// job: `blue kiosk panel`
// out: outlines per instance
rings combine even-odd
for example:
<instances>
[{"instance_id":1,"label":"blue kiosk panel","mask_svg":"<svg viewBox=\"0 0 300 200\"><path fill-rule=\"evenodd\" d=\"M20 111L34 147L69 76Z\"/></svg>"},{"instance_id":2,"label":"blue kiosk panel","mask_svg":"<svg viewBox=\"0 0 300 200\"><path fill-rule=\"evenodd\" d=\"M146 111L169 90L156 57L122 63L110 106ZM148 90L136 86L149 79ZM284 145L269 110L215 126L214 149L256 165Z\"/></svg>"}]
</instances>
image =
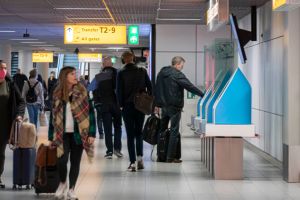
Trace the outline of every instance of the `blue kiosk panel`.
<instances>
[{"instance_id":1,"label":"blue kiosk panel","mask_svg":"<svg viewBox=\"0 0 300 200\"><path fill-rule=\"evenodd\" d=\"M213 93L206 106L206 109L207 123L212 123L213 121L213 106L215 102L223 90L223 89L227 83L230 78L230 71L228 71L224 76L224 77L221 82L220 82L216 88L215 92Z\"/></svg>"},{"instance_id":2,"label":"blue kiosk panel","mask_svg":"<svg viewBox=\"0 0 300 200\"><path fill-rule=\"evenodd\" d=\"M215 103L213 110L214 118L214 124L230 124L234 125L243 124L251 124L251 87L247 79L238 67L235 72L224 89L222 93L218 99Z\"/></svg>"},{"instance_id":3,"label":"blue kiosk panel","mask_svg":"<svg viewBox=\"0 0 300 200\"><path fill-rule=\"evenodd\" d=\"M212 92L212 85L207 91L202 99L199 99L198 105L197 108L197 116L201 117L201 119L205 119L206 113L205 111L206 105L211 96Z\"/></svg>"}]
</instances>

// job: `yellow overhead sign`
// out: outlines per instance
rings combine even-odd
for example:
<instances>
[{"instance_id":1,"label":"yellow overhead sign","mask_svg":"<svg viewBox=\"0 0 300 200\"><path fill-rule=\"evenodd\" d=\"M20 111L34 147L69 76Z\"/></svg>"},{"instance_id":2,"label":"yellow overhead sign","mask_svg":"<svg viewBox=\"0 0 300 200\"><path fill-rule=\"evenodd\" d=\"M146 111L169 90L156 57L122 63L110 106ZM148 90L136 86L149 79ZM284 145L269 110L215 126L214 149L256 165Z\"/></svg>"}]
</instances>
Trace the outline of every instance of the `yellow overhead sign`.
<instances>
[{"instance_id":1,"label":"yellow overhead sign","mask_svg":"<svg viewBox=\"0 0 300 200\"><path fill-rule=\"evenodd\" d=\"M287 3L287 0L273 0L272 3L272 7L274 11L276 9Z\"/></svg>"},{"instance_id":2,"label":"yellow overhead sign","mask_svg":"<svg viewBox=\"0 0 300 200\"><path fill-rule=\"evenodd\" d=\"M94 25L65 25L64 28L64 43L67 44L127 44L126 26L114 26Z\"/></svg>"},{"instance_id":3,"label":"yellow overhead sign","mask_svg":"<svg viewBox=\"0 0 300 200\"><path fill-rule=\"evenodd\" d=\"M98 53L80 53L79 52L78 57L79 62L102 62L102 54Z\"/></svg>"},{"instance_id":4,"label":"yellow overhead sign","mask_svg":"<svg viewBox=\"0 0 300 200\"><path fill-rule=\"evenodd\" d=\"M53 52L34 52L36 53L32 53L32 62L45 62L52 63L53 61Z\"/></svg>"}]
</instances>

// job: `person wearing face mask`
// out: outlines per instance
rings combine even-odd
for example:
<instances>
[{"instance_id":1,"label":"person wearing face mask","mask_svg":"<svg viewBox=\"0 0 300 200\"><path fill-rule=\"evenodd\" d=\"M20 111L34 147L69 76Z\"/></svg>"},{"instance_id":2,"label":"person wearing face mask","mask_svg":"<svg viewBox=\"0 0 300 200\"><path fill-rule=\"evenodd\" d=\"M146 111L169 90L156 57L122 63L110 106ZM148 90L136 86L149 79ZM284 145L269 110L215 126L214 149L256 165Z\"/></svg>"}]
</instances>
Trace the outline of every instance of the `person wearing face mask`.
<instances>
[{"instance_id":1,"label":"person wearing face mask","mask_svg":"<svg viewBox=\"0 0 300 200\"><path fill-rule=\"evenodd\" d=\"M22 120L25 110L25 103L19 91L18 87L9 76L7 72L6 62L0 61L0 108L1 112L0 117L0 128L1 126L0 133L0 187L2 188L6 187L2 181L1 177L3 173L4 169L5 155L5 150L7 145L12 124L14 120Z\"/></svg>"},{"instance_id":2,"label":"person wearing face mask","mask_svg":"<svg viewBox=\"0 0 300 200\"><path fill-rule=\"evenodd\" d=\"M162 112L161 116L160 133L164 132L168 127L169 121L171 121L170 133L170 137L169 142L167 153L167 162L174 163L178 163L182 162L179 158L175 158L177 143L176 143L179 133L179 124L181 116L182 109L184 105L184 89L185 89L201 97L205 94L201 91L188 80L185 75L181 72L183 68L185 61L183 57L177 56L172 59L171 66L167 66L162 68L158 74L156 83L155 88L155 106L156 104L155 112L157 113L160 107Z\"/></svg>"}]
</instances>

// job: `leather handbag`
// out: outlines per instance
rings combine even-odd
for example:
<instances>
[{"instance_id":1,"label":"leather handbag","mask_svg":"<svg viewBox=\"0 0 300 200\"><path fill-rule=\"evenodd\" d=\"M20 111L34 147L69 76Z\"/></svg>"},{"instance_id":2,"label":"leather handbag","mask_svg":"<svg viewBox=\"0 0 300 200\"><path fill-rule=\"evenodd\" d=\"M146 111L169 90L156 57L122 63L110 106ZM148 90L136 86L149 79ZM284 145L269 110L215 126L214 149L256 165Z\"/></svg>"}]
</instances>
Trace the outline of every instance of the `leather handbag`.
<instances>
[{"instance_id":1,"label":"leather handbag","mask_svg":"<svg viewBox=\"0 0 300 200\"><path fill-rule=\"evenodd\" d=\"M37 137L36 128L34 124L27 122L27 119L24 119L26 120L20 122L18 121L14 121L11 129L9 143L9 147L13 150L17 148L31 148L35 147L37 141Z\"/></svg>"},{"instance_id":2,"label":"leather handbag","mask_svg":"<svg viewBox=\"0 0 300 200\"><path fill-rule=\"evenodd\" d=\"M147 115L151 114L153 109L153 107L154 97L148 93L143 89L139 88L140 85L144 85L143 81L144 82L145 81L143 78L139 80L139 78L136 78L135 83L136 81L135 85L138 87L135 90L136 92L133 99L135 108L141 112ZM140 72L145 73L140 69L138 69L136 77L143 77L144 75L145 74L141 74L139 75ZM141 84L137 84L140 82L142 82Z\"/></svg>"},{"instance_id":3,"label":"leather handbag","mask_svg":"<svg viewBox=\"0 0 300 200\"><path fill-rule=\"evenodd\" d=\"M37 152L36 165L39 167L55 166L57 162L57 152L56 148L52 149L48 146L42 143L39 147Z\"/></svg>"},{"instance_id":4,"label":"leather handbag","mask_svg":"<svg viewBox=\"0 0 300 200\"><path fill-rule=\"evenodd\" d=\"M134 100L134 104L136 109L143 113L147 115L151 114L153 109L153 105L154 97L145 92L139 92L135 95Z\"/></svg>"},{"instance_id":5,"label":"leather handbag","mask_svg":"<svg viewBox=\"0 0 300 200\"><path fill-rule=\"evenodd\" d=\"M36 176L36 180L35 180L37 185L44 186L47 184L47 171L46 169L47 167L56 166L57 162L57 150L58 149L54 148L53 149L46 145L45 145L42 143L39 147L37 152L36 163L37 171L38 169Z\"/></svg>"}]
</instances>

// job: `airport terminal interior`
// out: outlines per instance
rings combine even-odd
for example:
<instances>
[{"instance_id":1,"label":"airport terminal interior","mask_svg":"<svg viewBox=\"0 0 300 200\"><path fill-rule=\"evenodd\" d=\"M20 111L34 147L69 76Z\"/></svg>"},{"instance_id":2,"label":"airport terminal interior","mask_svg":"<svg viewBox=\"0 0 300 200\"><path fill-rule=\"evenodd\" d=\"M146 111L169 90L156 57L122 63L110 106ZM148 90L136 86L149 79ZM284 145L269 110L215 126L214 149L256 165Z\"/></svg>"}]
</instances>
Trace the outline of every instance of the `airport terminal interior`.
<instances>
[{"instance_id":1,"label":"airport terminal interior","mask_svg":"<svg viewBox=\"0 0 300 200\"><path fill-rule=\"evenodd\" d=\"M204 93L203 98L184 89L184 106L180 112L179 131L181 139L176 148L181 150L179 158L182 162L168 162L160 159L162 141L167 140L156 126L156 145L149 144L143 130L143 156L144 168L133 172L128 170L129 155L124 117L122 123L122 157L115 153L108 160L105 136L95 127L94 157L92 163L83 151L78 180L74 190L78 198L70 198L69 193L60 198L55 197L56 188L51 192L37 192L39 181L39 169L44 169L47 178L48 168L38 168L35 156L33 164L25 174L31 177L28 183L17 184L16 173L24 163L17 165L17 151L23 148L16 145L6 145L4 171L0 177L4 186L0 188L0 199L69 199L92 200L251 200L300 200L300 22L300 0L63 0L0 0L0 58L2 71L2 62L6 63L8 76L14 77L19 73L29 76L32 69L36 70L42 80L44 91L48 91L50 73L54 71L54 77L58 78L60 72L66 65L76 68L76 78L83 84L93 85L96 74L100 73L104 60L108 59L119 74L125 68L123 52L130 52L135 55L134 62L137 67L145 69L155 91L159 90L155 85L159 73L163 67L172 65L172 59L179 55L185 62L181 71L190 82ZM31 149L35 152L42 143L48 145L48 136L51 106L39 115L36 129L37 141ZM45 105L52 101L48 94L44 99ZM26 106L24 119L29 118L29 111ZM87 86L91 99L95 93ZM144 126L147 119L154 116L147 113L145 117ZM99 115L95 108L94 114L97 119ZM26 163L31 159L24 158ZM185 87L178 83L178 87ZM18 131L11 131L12 135Z\"/></svg>"}]
</instances>

